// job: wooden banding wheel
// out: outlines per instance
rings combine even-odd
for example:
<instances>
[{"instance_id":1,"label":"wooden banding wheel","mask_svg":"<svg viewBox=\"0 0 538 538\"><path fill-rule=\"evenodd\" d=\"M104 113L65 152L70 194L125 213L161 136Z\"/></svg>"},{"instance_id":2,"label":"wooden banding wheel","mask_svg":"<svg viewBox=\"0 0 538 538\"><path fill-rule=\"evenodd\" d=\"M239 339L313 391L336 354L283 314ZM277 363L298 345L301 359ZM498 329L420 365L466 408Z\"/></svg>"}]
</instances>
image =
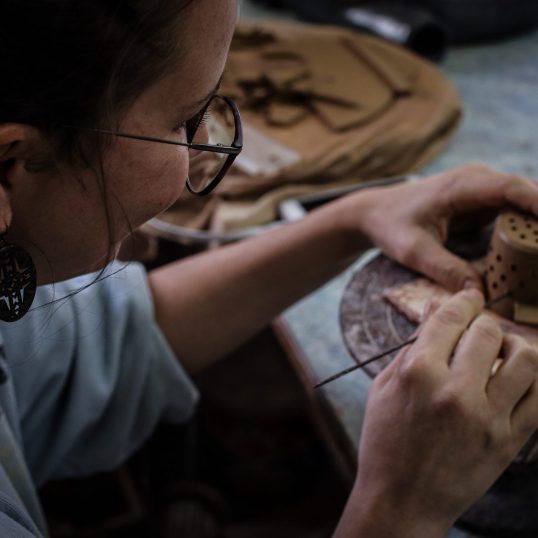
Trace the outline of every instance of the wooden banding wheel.
<instances>
[{"instance_id":1,"label":"wooden banding wheel","mask_svg":"<svg viewBox=\"0 0 538 538\"><path fill-rule=\"evenodd\" d=\"M340 320L345 344L354 360L359 363L388 349L394 348L409 339L417 327L382 298L381 294L386 289L400 285L415 279L417 275L381 255L376 257L355 274L345 290L341 304L340 313ZM364 370L373 378L385 368L392 360L397 353L392 354L366 366Z\"/></svg>"},{"instance_id":2,"label":"wooden banding wheel","mask_svg":"<svg viewBox=\"0 0 538 538\"><path fill-rule=\"evenodd\" d=\"M367 263L360 264L360 268L353 276L344 292L340 306L340 321L344 342L353 359L358 363L406 341L416 329L416 325L412 323L382 298L382 293L385 289L396 286L417 278L416 274L390 260L382 255L376 255ZM525 464L513 464L501 477L480 501L475 504L458 522L458 526L487 537L534 538L538 537L538 511L536 507L538 496L538 461ZM373 378L385 368L396 356L396 352L391 355L372 363L363 369Z\"/></svg>"}]
</instances>

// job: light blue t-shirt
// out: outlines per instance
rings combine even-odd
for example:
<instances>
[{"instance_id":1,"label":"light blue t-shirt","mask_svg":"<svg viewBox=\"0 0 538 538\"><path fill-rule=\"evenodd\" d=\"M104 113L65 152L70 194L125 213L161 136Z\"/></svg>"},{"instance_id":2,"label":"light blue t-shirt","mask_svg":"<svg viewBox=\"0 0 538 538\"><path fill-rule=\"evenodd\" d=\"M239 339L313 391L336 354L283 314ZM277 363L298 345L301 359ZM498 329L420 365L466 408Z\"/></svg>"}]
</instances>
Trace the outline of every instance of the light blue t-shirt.
<instances>
[{"instance_id":1,"label":"light blue t-shirt","mask_svg":"<svg viewBox=\"0 0 538 538\"><path fill-rule=\"evenodd\" d=\"M153 306L144 269L139 265L114 263L107 268L104 279L89 286L97 278L95 274L51 286L39 287L32 311L18 323L0 323L0 537L5 538L45 537L46 528L35 488L52 479L87 475L114 469L146 440L160 421L184 422L192 415L198 398L197 391L176 358L154 320Z\"/></svg>"}]
</instances>

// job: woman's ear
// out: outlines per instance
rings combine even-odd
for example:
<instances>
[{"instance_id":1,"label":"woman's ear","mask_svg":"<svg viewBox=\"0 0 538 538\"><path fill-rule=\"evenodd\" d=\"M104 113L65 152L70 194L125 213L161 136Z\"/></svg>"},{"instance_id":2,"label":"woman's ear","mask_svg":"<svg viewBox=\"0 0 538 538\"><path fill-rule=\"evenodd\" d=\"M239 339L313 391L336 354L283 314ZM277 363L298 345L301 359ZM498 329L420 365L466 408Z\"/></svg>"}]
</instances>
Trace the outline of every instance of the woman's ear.
<instances>
[{"instance_id":1,"label":"woman's ear","mask_svg":"<svg viewBox=\"0 0 538 538\"><path fill-rule=\"evenodd\" d=\"M0 124L0 235L4 235L11 225L12 217L12 212L10 200L10 193L14 178L11 171L12 165L19 161L24 162L24 155L28 153L28 147L35 135L35 129L31 127L19 124Z\"/></svg>"},{"instance_id":2,"label":"woman's ear","mask_svg":"<svg viewBox=\"0 0 538 538\"><path fill-rule=\"evenodd\" d=\"M7 160L19 157L21 151L33 137L35 130L34 128L20 124L0 124L0 162L4 163Z\"/></svg>"}]
</instances>

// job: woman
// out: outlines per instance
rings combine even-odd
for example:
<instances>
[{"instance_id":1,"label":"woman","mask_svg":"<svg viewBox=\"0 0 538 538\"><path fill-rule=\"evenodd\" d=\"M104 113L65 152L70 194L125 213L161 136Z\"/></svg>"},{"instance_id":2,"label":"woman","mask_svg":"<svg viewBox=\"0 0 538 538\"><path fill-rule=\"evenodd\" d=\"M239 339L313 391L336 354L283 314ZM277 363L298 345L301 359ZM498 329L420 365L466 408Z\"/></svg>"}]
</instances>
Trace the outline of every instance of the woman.
<instances>
[{"instance_id":1,"label":"woman","mask_svg":"<svg viewBox=\"0 0 538 538\"><path fill-rule=\"evenodd\" d=\"M91 473L115 466L146 438L159 419L182 421L192 412L197 396L186 374L208 366L245 341L283 309L333 276L371 240L389 255L460 293L433 314L421 329L417 342L403 351L373 385L362 436L357 479L335 536L391 536L395 527L399 537L443 537L456 518L494 482L538 424L538 355L520 340L504 338L497 324L483 316L479 274L442 247L450 221L456 215L514 205L538 215L538 188L531 182L473 165L417 183L355 194L322 208L300 222L258 238L165 266L147 276L134 264L97 283L101 275L60 282L104 267L130 232L179 198L189 172L189 141L203 133L199 116L218 86L237 16L237 0L50 0L44 1L8 0L2 4L1 29L3 79L0 88L0 196L3 292L13 298L5 317L23 315L32 296L31 268L25 252L33 258L38 284L57 283L40 288L30 312L15 324L2 323L3 351L0 391L0 530L2 537L40 536L46 532L34 488L50 478ZM26 280L9 280L15 253ZM508 361L491 380L491 366L502 351ZM77 292L57 307L37 308Z\"/></svg>"}]
</instances>

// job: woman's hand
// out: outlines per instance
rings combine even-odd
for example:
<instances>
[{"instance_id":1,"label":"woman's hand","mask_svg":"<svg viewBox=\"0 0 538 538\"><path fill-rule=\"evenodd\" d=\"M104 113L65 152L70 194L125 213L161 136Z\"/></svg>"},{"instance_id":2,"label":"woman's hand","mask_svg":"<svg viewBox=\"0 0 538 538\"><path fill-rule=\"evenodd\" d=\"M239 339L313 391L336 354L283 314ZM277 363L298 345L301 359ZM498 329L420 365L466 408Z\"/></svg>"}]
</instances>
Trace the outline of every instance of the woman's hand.
<instances>
[{"instance_id":1,"label":"woman's hand","mask_svg":"<svg viewBox=\"0 0 538 538\"><path fill-rule=\"evenodd\" d=\"M362 231L390 257L401 263L426 275L449 289L455 291L468 287L482 288L480 276L473 267L444 248L450 224L455 217L466 214L476 218L476 227L484 223L479 220L486 213L494 214L504 207L512 206L538 215L538 185L529 180L495 171L481 165L469 165L430 178L392 187L371 190L355 195L357 200L361 199L360 209L350 210L347 214L356 221L358 211L363 212L360 216ZM348 202L353 205L353 195Z\"/></svg>"},{"instance_id":2,"label":"woman's hand","mask_svg":"<svg viewBox=\"0 0 538 538\"><path fill-rule=\"evenodd\" d=\"M390 529L397 529L393 536L415 538L444 536L455 520L490 487L538 426L538 352L519 338L504 338L498 324L491 318L480 314L484 298L475 290L466 290L456 295L432 315L421 328L416 343L405 349L377 379L371 388L360 445L358 477L349 504L336 536L392 536ZM506 358L497 373L491 376L493 366L499 356Z\"/></svg>"}]
</instances>

